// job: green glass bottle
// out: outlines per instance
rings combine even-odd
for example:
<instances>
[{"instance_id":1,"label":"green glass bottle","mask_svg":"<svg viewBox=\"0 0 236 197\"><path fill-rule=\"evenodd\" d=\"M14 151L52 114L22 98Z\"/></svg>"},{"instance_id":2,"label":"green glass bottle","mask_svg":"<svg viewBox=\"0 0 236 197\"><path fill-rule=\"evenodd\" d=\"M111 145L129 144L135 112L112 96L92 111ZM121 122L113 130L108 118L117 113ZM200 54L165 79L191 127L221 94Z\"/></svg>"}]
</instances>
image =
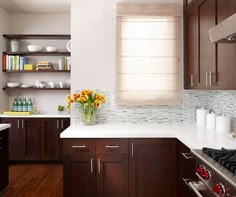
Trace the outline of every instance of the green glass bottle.
<instances>
[{"instance_id":1,"label":"green glass bottle","mask_svg":"<svg viewBox=\"0 0 236 197\"><path fill-rule=\"evenodd\" d=\"M26 98L24 98L23 101L23 112L27 112L28 110L28 106Z\"/></svg>"},{"instance_id":2,"label":"green glass bottle","mask_svg":"<svg viewBox=\"0 0 236 197\"><path fill-rule=\"evenodd\" d=\"M21 98L19 98L18 101L18 105L17 109L19 109L16 111L21 112L23 111L23 103Z\"/></svg>"},{"instance_id":3,"label":"green glass bottle","mask_svg":"<svg viewBox=\"0 0 236 197\"><path fill-rule=\"evenodd\" d=\"M27 108L28 112L32 112L33 108L33 104L31 98L29 98L28 101Z\"/></svg>"},{"instance_id":4,"label":"green glass bottle","mask_svg":"<svg viewBox=\"0 0 236 197\"><path fill-rule=\"evenodd\" d=\"M17 112L18 110L18 102L17 98L15 98L13 104L13 106L12 111Z\"/></svg>"}]
</instances>

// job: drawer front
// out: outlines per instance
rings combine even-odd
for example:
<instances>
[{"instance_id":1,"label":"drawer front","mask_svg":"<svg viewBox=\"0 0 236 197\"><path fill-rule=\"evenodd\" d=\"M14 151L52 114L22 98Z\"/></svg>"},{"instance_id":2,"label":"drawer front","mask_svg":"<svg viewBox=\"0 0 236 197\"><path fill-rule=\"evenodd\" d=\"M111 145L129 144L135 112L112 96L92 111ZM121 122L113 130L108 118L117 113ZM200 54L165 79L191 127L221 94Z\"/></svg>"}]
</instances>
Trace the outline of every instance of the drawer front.
<instances>
[{"instance_id":1,"label":"drawer front","mask_svg":"<svg viewBox=\"0 0 236 197\"><path fill-rule=\"evenodd\" d=\"M128 139L97 139L96 142L96 152L99 153L128 153Z\"/></svg>"},{"instance_id":2,"label":"drawer front","mask_svg":"<svg viewBox=\"0 0 236 197\"><path fill-rule=\"evenodd\" d=\"M93 139L64 139L63 142L63 153L66 154L82 153L95 152L95 140Z\"/></svg>"}]
</instances>

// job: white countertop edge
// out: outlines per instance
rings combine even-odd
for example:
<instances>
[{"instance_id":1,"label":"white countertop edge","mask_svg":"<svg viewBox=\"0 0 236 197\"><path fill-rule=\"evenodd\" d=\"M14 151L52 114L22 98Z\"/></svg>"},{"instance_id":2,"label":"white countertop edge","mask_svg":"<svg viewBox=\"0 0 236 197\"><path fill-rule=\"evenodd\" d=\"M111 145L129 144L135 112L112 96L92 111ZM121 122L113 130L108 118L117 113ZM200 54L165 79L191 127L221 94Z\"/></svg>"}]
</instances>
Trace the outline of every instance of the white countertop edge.
<instances>
[{"instance_id":1,"label":"white countertop edge","mask_svg":"<svg viewBox=\"0 0 236 197\"><path fill-rule=\"evenodd\" d=\"M0 131L10 128L12 126L9 124L0 124Z\"/></svg>"},{"instance_id":2,"label":"white countertop edge","mask_svg":"<svg viewBox=\"0 0 236 197\"><path fill-rule=\"evenodd\" d=\"M1 114L0 117L1 118L70 118L70 114L44 114L28 115L21 115L23 116L17 115L5 115Z\"/></svg>"},{"instance_id":3,"label":"white countertop edge","mask_svg":"<svg viewBox=\"0 0 236 197\"><path fill-rule=\"evenodd\" d=\"M176 138L191 149L200 149L203 147L207 147L214 148L218 149L222 147L233 149L236 149L236 142L227 138L227 134L212 134L212 130L209 130L204 127L200 127L193 124L167 124L145 123L141 124L123 123L118 124L116 123L109 123L105 124L98 124L94 126L85 126L78 124L73 124L61 133L60 137L65 139L84 138L130 138L128 139L137 138Z\"/></svg>"}]
</instances>

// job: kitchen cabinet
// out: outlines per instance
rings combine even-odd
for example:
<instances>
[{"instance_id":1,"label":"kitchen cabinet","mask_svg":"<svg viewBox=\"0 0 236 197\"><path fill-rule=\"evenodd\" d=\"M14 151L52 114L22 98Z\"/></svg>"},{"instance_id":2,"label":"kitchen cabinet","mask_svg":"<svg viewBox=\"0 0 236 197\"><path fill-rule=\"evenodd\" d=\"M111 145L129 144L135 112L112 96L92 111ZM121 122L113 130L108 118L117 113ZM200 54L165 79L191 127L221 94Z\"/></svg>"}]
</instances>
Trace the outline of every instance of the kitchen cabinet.
<instances>
[{"instance_id":1,"label":"kitchen cabinet","mask_svg":"<svg viewBox=\"0 0 236 197\"><path fill-rule=\"evenodd\" d=\"M185 15L185 25L186 31L189 33L185 33L186 37L185 50L185 63L186 67L185 65L185 88L189 89L193 89L198 88L200 79L199 68L199 42L198 37L199 33L198 18L198 10L195 10L187 15L186 17Z\"/></svg>"},{"instance_id":2,"label":"kitchen cabinet","mask_svg":"<svg viewBox=\"0 0 236 197\"><path fill-rule=\"evenodd\" d=\"M185 25L184 32L185 52L185 89L192 89L235 90L236 88L235 77L236 71L235 67L236 57L236 44L218 44L210 43L209 34L209 30L211 28L236 12L236 1L232 0L228 0L226 4L224 0L193 0L189 5L185 4L186 5L184 13ZM198 79L196 83L196 78Z\"/></svg>"},{"instance_id":3,"label":"kitchen cabinet","mask_svg":"<svg viewBox=\"0 0 236 197\"><path fill-rule=\"evenodd\" d=\"M129 148L131 151L129 157L129 183L130 197L147 197L145 196L154 197L158 196L167 197L173 197L177 195L176 178L176 139L165 139L130 139L129 144Z\"/></svg>"},{"instance_id":4,"label":"kitchen cabinet","mask_svg":"<svg viewBox=\"0 0 236 197\"><path fill-rule=\"evenodd\" d=\"M195 170L196 166L195 167L195 162L190 153L190 149L184 145L184 144L179 141L178 144L178 153L177 157L178 161L178 196L183 197L193 197L195 196L188 186L188 182L195 180L197 180L197 178L195 174Z\"/></svg>"},{"instance_id":5,"label":"kitchen cabinet","mask_svg":"<svg viewBox=\"0 0 236 197\"><path fill-rule=\"evenodd\" d=\"M0 192L8 185L9 179L9 175L8 177L9 172L8 167L8 129L6 129L1 131L0 132L0 165Z\"/></svg>"},{"instance_id":6,"label":"kitchen cabinet","mask_svg":"<svg viewBox=\"0 0 236 197\"><path fill-rule=\"evenodd\" d=\"M69 119L58 118L55 118L51 119L44 119L43 122L43 128L42 133L43 137L42 139L43 143L42 150L42 159L44 160L57 161L61 161L62 159L62 146L60 137L60 133L67 128L70 124L70 123Z\"/></svg>"},{"instance_id":7,"label":"kitchen cabinet","mask_svg":"<svg viewBox=\"0 0 236 197\"><path fill-rule=\"evenodd\" d=\"M199 47L200 53L199 51L200 61L200 82L199 87L203 89L212 89L216 88L217 67L216 63L216 45L211 43L209 37L209 29L210 29L216 25L216 0L206 0L198 7L199 17Z\"/></svg>"},{"instance_id":8,"label":"kitchen cabinet","mask_svg":"<svg viewBox=\"0 0 236 197\"><path fill-rule=\"evenodd\" d=\"M224 89L235 90L236 88L236 77L235 79L236 73L236 44L224 44L220 43L222 44L217 44L217 55L218 75L218 80L217 84L219 89ZM235 13L236 13L236 1L234 0L227 0L227 4L224 0L217 0L217 23L221 22Z\"/></svg>"},{"instance_id":9,"label":"kitchen cabinet","mask_svg":"<svg viewBox=\"0 0 236 197\"><path fill-rule=\"evenodd\" d=\"M100 197L108 197L112 196L117 197L128 197L128 139L96 139L98 140L90 139L63 139L63 147L64 179L64 197L71 197L78 196L93 197L95 196Z\"/></svg>"},{"instance_id":10,"label":"kitchen cabinet","mask_svg":"<svg viewBox=\"0 0 236 197\"><path fill-rule=\"evenodd\" d=\"M43 118L45 119L39 118L1 118L1 123L10 123L12 128L9 128L9 160L12 161L61 161L61 146L60 133L70 125L70 121L69 118Z\"/></svg>"}]
</instances>

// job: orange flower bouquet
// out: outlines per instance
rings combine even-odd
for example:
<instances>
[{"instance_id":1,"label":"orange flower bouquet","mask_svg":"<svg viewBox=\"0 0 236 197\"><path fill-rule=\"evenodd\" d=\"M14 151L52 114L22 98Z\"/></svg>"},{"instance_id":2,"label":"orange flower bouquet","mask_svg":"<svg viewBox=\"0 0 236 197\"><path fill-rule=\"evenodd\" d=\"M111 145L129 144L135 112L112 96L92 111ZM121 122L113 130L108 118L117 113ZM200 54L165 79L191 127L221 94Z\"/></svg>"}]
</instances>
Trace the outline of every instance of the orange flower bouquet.
<instances>
[{"instance_id":1,"label":"orange flower bouquet","mask_svg":"<svg viewBox=\"0 0 236 197\"><path fill-rule=\"evenodd\" d=\"M98 91L87 90L83 90L78 94L68 95L67 98L67 109L70 110L71 104L75 102L78 103L82 112L82 119L84 123L85 124L89 125L96 124L96 113L98 108L104 103L105 103L105 96L102 94L96 92Z\"/></svg>"}]
</instances>

